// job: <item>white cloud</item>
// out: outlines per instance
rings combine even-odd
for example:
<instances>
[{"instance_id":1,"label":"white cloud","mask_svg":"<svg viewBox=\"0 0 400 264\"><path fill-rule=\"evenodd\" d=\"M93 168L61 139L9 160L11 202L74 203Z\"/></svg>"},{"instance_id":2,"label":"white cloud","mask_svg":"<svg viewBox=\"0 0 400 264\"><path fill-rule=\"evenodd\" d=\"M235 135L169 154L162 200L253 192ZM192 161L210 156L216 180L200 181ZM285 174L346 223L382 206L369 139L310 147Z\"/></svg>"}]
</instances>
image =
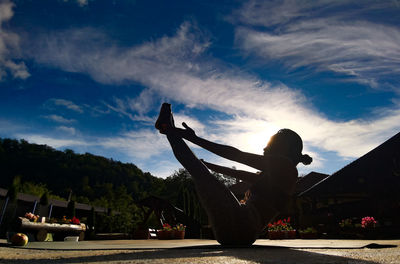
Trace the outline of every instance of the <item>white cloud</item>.
<instances>
[{"instance_id":1,"label":"white cloud","mask_svg":"<svg viewBox=\"0 0 400 264\"><path fill-rule=\"evenodd\" d=\"M12 134L18 131L23 130L27 128L25 125L18 124L14 122L8 121L10 120L0 119L0 125L1 129L0 136L3 132L6 136L6 134Z\"/></svg>"},{"instance_id":2,"label":"white cloud","mask_svg":"<svg viewBox=\"0 0 400 264\"><path fill-rule=\"evenodd\" d=\"M14 78L25 79L29 77L30 75L24 62L21 62L17 63L11 60L5 60L4 62L4 66L11 74Z\"/></svg>"},{"instance_id":3,"label":"white cloud","mask_svg":"<svg viewBox=\"0 0 400 264\"><path fill-rule=\"evenodd\" d=\"M63 117L63 116L53 114L53 115L44 116L44 118L51 120L58 123L72 123L77 121L73 119L68 119Z\"/></svg>"},{"instance_id":4,"label":"white cloud","mask_svg":"<svg viewBox=\"0 0 400 264\"><path fill-rule=\"evenodd\" d=\"M11 32L3 27L3 24L8 21L12 18L14 14L13 10L14 4L7 0L0 2L0 81L4 80L9 74L14 78L25 79L29 77L30 75L26 66L24 62L18 62L19 53L20 53L19 41L19 37L16 33Z\"/></svg>"},{"instance_id":5,"label":"white cloud","mask_svg":"<svg viewBox=\"0 0 400 264\"><path fill-rule=\"evenodd\" d=\"M207 108L222 112L233 117L229 120L213 120L214 128L197 123L199 129L198 134L220 142L243 148L244 150L261 152L273 130L285 127L294 129L302 136L306 149L317 149L336 152L342 157L358 157L400 130L400 111L398 106L382 115L375 113L371 114L368 120L332 121L314 109L311 104L300 91L293 90L282 84L272 84L244 74L238 70L226 68L206 54L206 48L210 45L209 40L188 23L184 23L174 36L165 36L158 40L129 48L121 48L106 39L104 35L90 29L57 33L47 37L47 43L33 55L38 62L47 63L67 71L87 73L95 80L106 83L119 83L127 81L139 82L147 88L137 99L116 99L114 104L107 105L112 110L134 118L131 112L139 112L142 101L146 113L154 102L150 95L155 95L166 100L182 103L192 108ZM170 148L165 139L154 130L140 130L105 140L100 144L106 148L115 149L142 160L157 156ZM360 47L361 55L371 52L373 56L381 56L385 58L390 54L397 54L395 48L390 51L382 50L374 44ZM286 36L288 41L296 41L289 31L280 36L263 36L267 38L277 39L276 47L278 56L289 49L280 39ZM309 52L316 46L303 41L303 52L296 55L298 65L304 65L302 54ZM348 54L355 47L349 35L349 48L342 51L337 51L339 57ZM346 34L355 33L354 29L362 29L361 24L357 24L351 32L347 25L337 25L344 28ZM317 56L309 58L316 66L318 61L325 58L316 50ZM315 31L321 34L322 28L333 30L333 27L318 24ZM260 37L259 33L247 31L250 39ZM397 41L387 41L384 47L388 48ZM392 32L392 40L397 39L397 30ZM369 36L371 27L365 27L365 34ZM61 101L53 101L63 105L74 105ZM91 43L90 48L86 49L82 43ZM345 40L345 34L340 34L337 38ZM309 27L313 25L299 24L298 27ZM323 161L323 157L315 156L315 160ZM381 37L388 40L388 36L383 32ZM358 75L366 71L357 70ZM328 60L324 65L331 65ZM378 33L376 27L373 32Z\"/></svg>"},{"instance_id":6,"label":"white cloud","mask_svg":"<svg viewBox=\"0 0 400 264\"><path fill-rule=\"evenodd\" d=\"M146 159L158 155L169 148L168 144L164 137L160 137L155 129L145 129L141 130L135 131L125 133L119 136L99 139L97 144L105 148L117 150L124 153L130 157L136 159Z\"/></svg>"},{"instance_id":7,"label":"white cloud","mask_svg":"<svg viewBox=\"0 0 400 264\"><path fill-rule=\"evenodd\" d=\"M16 134L17 139L18 138L22 138L26 140L31 143L42 144L50 146L56 148L72 147L81 146L87 146L89 145L86 141L77 139L68 139L67 137L63 138L62 137L56 138L49 136L38 134Z\"/></svg>"},{"instance_id":8,"label":"white cloud","mask_svg":"<svg viewBox=\"0 0 400 264\"><path fill-rule=\"evenodd\" d=\"M45 106L50 107L59 106L64 107L68 109L79 113L83 113L84 112L83 107L80 106L71 101L63 99L59 99L53 98L54 99L49 99L45 104Z\"/></svg>"},{"instance_id":9,"label":"white cloud","mask_svg":"<svg viewBox=\"0 0 400 264\"><path fill-rule=\"evenodd\" d=\"M297 21L300 19L306 19L318 17L323 17L330 14L333 12L342 16L346 16L347 11L344 7L351 4L358 13L365 11L365 7L368 6L370 10L381 6L375 1L366 0L359 5L351 0L343 0L339 1L333 0L316 0L312 1L306 0L273 0L269 1L255 0L249 0L244 2L242 6L231 15L227 17L229 21L235 23L239 22L245 24L268 27L283 25ZM351 13L353 17L355 13L353 9Z\"/></svg>"},{"instance_id":10,"label":"white cloud","mask_svg":"<svg viewBox=\"0 0 400 264\"><path fill-rule=\"evenodd\" d=\"M82 6L87 6L88 4L88 0L76 0L79 5Z\"/></svg>"},{"instance_id":11,"label":"white cloud","mask_svg":"<svg viewBox=\"0 0 400 264\"><path fill-rule=\"evenodd\" d=\"M244 25L236 29L236 41L247 54L252 54L268 63L281 62L290 69L298 69L302 67L313 68L317 71L327 71L337 73L351 80L377 88L393 89L399 93L400 88L385 83L394 82L400 71L400 30L398 26L377 22L365 14L382 9L389 10L393 8L393 3L384 3L380 4L375 1L364 1L361 7L347 1L251 1L238 12L238 18ZM253 29L254 25L267 27L263 29ZM269 29L273 24L274 30Z\"/></svg>"},{"instance_id":12,"label":"white cloud","mask_svg":"<svg viewBox=\"0 0 400 264\"><path fill-rule=\"evenodd\" d=\"M129 109L133 111L138 113L141 116L145 115L149 110L153 109L156 97L153 91L149 89L145 89L140 93L138 97L134 98L129 98L127 104L128 102Z\"/></svg>"},{"instance_id":13,"label":"white cloud","mask_svg":"<svg viewBox=\"0 0 400 264\"><path fill-rule=\"evenodd\" d=\"M77 132L75 128L74 127L60 126L56 128L58 129L57 130L64 134L66 133L67 134L72 135L76 135Z\"/></svg>"},{"instance_id":14,"label":"white cloud","mask_svg":"<svg viewBox=\"0 0 400 264\"><path fill-rule=\"evenodd\" d=\"M46 36L38 36L36 44L32 44L33 47L31 55L39 62L52 65L71 72L81 72L86 73L96 80L103 83L118 83L135 80L141 82L150 78L153 72L160 74L162 70L166 74L170 71L186 71L195 70L195 66L188 62L197 57L209 44L207 41L201 42L196 41L197 37L189 23L184 23L179 29L174 37L165 36L154 42L147 42L142 45L130 48L120 48L103 34L91 28L78 29L61 32L57 32ZM182 64L183 60L187 61Z\"/></svg>"},{"instance_id":15,"label":"white cloud","mask_svg":"<svg viewBox=\"0 0 400 264\"><path fill-rule=\"evenodd\" d=\"M174 112L172 109L174 120L175 126L183 128L182 125L183 122L185 122L193 129L197 132L200 133L205 133L206 130L210 130L205 128L207 127L199 120L193 116L191 116L184 112ZM156 118L154 118L153 120L153 124L155 122Z\"/></svg>"},{"instance_id":16,"label":"white cloud","mask_svg":"<svg viewBox=\"0 0 400 264\"><path fill-rule=\"evenodd\" d=\"M146 115L148 111L152 109L154 105L154 100L155 96L147 90L143 90L138 97L134 98L129 97L125 98L113 98L113 102L103 102L107 109L112 111L122 116L126 116L133 121L139 121L147 123L154 122L151 118Z\"/></svg>"},{"instance_id":17,"label":"white cloud","mask_svg":"<svg viewBox=\"0 0 400 264\"><path fill-rule=\"evenodd\" d=\"M157 162L152 162L140 164L141 163L138 164L141 169L142 167L144 171L151 171L152 175L163 178L166 178L174 174L175 171L182 167L176 160L174 161L164 160L158 157Z\"/></svg>"},{"instance_id":18,"label":"white cloud","mask_svg":"<svg viewBox=\"0 0 400 264\"><path fill-rule=\"evenodd\" d=\"M88 0L73 0L73 2L76 2L79 6L83 7L88 5ZM64 2L68 2L71 0L64 0Z\"/></svg>"},{"instance_id":19,"label":"white cloud","mask_svg":"<svg viewBox=\"0 0 400 264\"><path fill-rule=\"evenodd\" d=\"M285 0L281 1L265 1L249 0L251 1L246 1L240 9L235 11L233 15L228 18L230 20L235 22L237 20L243 23L265 26L271 26L289 21L294 18L298 17L305 14L301 11L305 9L305 5L310 5L310 1ZM315 3L316 1L312 1Z\"/></svg>"}]
</instances>

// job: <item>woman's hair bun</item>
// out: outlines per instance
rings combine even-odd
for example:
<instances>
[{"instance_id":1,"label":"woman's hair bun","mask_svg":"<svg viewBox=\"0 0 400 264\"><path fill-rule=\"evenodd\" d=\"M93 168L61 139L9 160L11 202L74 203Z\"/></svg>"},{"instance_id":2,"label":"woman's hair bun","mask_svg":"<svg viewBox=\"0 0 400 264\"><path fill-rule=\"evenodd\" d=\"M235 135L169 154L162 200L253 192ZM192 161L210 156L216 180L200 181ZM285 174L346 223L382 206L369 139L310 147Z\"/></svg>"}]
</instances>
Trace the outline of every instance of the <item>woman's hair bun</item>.
<instances>
[{"instance_id":1,"label":"woman's hair bun","mask_svg":"<svg viewBox=\"0 0 400 264\"><path fill-rule=\"evenodd\" d=\"M302 156L301 154L300 162L304 164L304 165L308 165L311 164L312 160L313 160L309 155L305 154L303 154Z\"/></svg>"}]
</instances>

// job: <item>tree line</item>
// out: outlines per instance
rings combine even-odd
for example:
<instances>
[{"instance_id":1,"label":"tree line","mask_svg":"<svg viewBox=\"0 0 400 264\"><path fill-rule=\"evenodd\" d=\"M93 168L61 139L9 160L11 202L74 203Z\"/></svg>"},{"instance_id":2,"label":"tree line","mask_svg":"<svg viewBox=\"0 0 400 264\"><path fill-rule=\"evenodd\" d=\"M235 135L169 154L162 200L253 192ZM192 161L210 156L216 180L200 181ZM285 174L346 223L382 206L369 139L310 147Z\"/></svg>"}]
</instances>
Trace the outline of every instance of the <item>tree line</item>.
<instances>
[{"instance_id":1,"label":"tree line","mask_svg":"<svg viewBox=\"0 0 400 264\"><path fill-rule=\"evenodd\" d=\"M131 231L141 221L142 213L136 206L136 202L151 195L165 199L184 211L187 215L201 222L207 222L207 217L198 200L190 174L185 169L180 169L165 179L155 177L148 172L144 172L132 163L124 163L88 153L79 154L69 149L60 151L46 145L32 144L23 139L19 140L6 138L0 140L0 168L1 178L0 187L8 189L18 181L18 191L41 197L45 193L51 198L65 200L69 199L74 201L109 208L120 213L116 218L108 223L107 230L112 232ZM228 184L229 180L220 175L215 175ZM130 222L124 225L120 222Z\"/></svg>"},{"instance_id":2,"label":"tree line","mask_svg":"<svg viewBox=\"0 0 400 264\"><path fill-rule=\"evenodd\" d=\"M17 175L23 183L34 183L51 190L51 194L67 199L72 191L72 198L79 202L85 202L98 200L99 205L109 207L108 202L112 200L113 196L125 192L131 195L134 200L139 200L151 194L160 195L164 186L163 180L139 169L136 165L129 163L124 163L88 153L82 154L77 154L73 150L67 149L63 151L56 150L46 145L30 144L26 140L4 139L0 139L0 171L2 180L0 186L6 189Z\"/></svg>"}]
</instances>

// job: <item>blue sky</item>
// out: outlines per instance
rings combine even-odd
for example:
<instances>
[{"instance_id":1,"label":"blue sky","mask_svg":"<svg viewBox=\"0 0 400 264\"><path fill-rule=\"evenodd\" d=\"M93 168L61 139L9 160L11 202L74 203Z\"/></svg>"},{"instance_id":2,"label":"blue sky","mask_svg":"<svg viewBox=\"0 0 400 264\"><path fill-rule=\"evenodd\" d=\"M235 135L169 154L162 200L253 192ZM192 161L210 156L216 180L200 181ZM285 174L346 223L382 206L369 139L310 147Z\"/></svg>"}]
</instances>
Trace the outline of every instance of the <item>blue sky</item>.
<instances>
[{"instance_id":1,"label":"blue sky","mask_svg":"<svg viewBox=\"0 0 400 264\"><path fill-rule=\"evenodd\" d=\"M300 174L316 171L330 174L369 151L400 131L400 1L291 1L207 1L59 0L0 0L0 137L25 139L32 143L46 144L61 150L68 148L78 153L87 152L134 164L156 176L166 177L181 167L175 160L166 139L153 128L161 103L165 101L172 104L176 123L186 122L195 129L198 135L220 143L232 145L242 150L261 154L270 136L283 127L291 128L300 134L304 142L304 151L315 159L310 166L298 165ZM190 145L200 158L228 166L246 168Z\"/></svg>"}]
</instances>

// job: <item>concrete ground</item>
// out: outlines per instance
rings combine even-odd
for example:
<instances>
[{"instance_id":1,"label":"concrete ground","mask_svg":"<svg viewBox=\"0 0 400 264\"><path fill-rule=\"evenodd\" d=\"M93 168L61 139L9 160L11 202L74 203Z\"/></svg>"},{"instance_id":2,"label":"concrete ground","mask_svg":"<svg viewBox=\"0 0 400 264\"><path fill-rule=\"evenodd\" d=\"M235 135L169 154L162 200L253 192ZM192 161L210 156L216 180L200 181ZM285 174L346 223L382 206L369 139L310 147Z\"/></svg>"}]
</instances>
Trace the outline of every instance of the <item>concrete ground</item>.
<instances>
[{"instance_id":1,"label":"concrete ground","mask_svg":"<svg viewBox=\"0 0 400 264\"><path fill-rule=\"evenodd\" d=\"M253 246L246 248L223 248L215 240L202 240L186 239L184 240L119 240L97 241L65 242L32 242L24 247L12 247L4 240L0 240L0 263L27 263L31 264L40 263L149 263L266 263L340 263L353 264L366 263L370 264L379 263L400 263L400 240L302 240L298 239L290 240L275 240L259 239Z\"/></svg>"}]
</instances>

